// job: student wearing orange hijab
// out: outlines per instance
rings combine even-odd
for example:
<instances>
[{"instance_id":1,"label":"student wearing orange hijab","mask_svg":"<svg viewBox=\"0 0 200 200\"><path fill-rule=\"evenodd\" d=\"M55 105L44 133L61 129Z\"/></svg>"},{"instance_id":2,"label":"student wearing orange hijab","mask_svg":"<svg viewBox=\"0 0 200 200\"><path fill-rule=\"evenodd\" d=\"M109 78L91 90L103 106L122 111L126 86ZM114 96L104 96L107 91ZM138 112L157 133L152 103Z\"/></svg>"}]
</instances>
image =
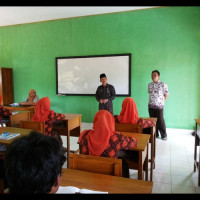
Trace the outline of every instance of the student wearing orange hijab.
<instances>
[{"instance_id":1,"label":"student wearing orange hijab","mask_svg":"<svg viewBox=\"0 0 200 200\"><path fill-rule=\"evenodd\" d=\"M114 116L115 120L115 122L120 123L124 123L137 124L142 125L142 127L143 129L151 127L155 125L155 122L150 120L145 120L139 117L136 104L133 98L129 97L128 97L124 99L122 105L122 109L120 113L120 115L116 115Z\"/></svg>"},{"instance_id":2,"label":"student wearing orange hijab","mask_svg":"<svg viewBox=\"0 0 200 200\"><path fill-rule=\"evenodd\" d=\"M35 112L33 116L32 121L39 122L45 122L45 134L47 135L56 137L61 143L62 145L62 140L60 136L61 135L55 134L57 133L52 132L53 126L53 122L56 121L62 120L66 117L62 114L56 113L52 110L50 110L50 101L48 97L43 97L36 103L35 108Z\"/></svg>"},{"instance_id":3,"label":"student wearing orange hijab","mask_svg":"<svg viewBox=\"0 0 200 200\"><path fill-rule=\"evenodd\" d=\"M20 103L20 105L35 105L39 99L40 98L36 95L36 91L33 89L32 88L29 92L29 94L26 100L25 101Z\"/></svg>"},{"instance_id":4,"label":"student wearing orange hijab","mask_svg":"<svg viewBox=\"0 0 200 200\"><path fill-rule=\"evenodd\" d=\"M84 130L81 134L78 141L78 144L80 144L80 153L89 155L105 157L118 158L120 158L120 150L127 150L132 148L136 146L137 142L135 138L128 137L124 136L119 132L115 132L115 122L114 118L110 112L106 110L101 110L96 113L96 114L94 118L93 126L93 130ZM124 177L129 177L129 170L127 165L123 159L122 157L122 173Z\"/></svg>"}]
</instances>

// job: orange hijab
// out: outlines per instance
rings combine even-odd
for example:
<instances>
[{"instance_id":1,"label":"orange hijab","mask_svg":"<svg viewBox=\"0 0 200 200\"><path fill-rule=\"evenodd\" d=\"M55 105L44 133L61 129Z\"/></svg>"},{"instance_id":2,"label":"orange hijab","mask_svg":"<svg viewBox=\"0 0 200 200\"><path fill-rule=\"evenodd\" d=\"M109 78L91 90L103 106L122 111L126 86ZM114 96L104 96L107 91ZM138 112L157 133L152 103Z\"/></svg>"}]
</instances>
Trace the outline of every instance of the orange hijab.
<instances>
[{"instance_id":1,"label":"orange hijab","mask_svg":"<svg viewBox=\"0 0 200 200\"><path fill-rule=\"evenodd\" d=\"M28 95L29 102L33 102L34 98L37 96L36 93L37 92L33 89L32 89L30 90L29 91L29 97ZM34 92L35 94L35 96L33 98L30 94L32 92Z\"/></svg>"},{"instance_id":2,"label":"orange hijab","mask_svg":"<svg viewBox=\"0 0 200 200\"><path fill-rule=\"evenodd\" d=\"M137 111L137 107L135 102L133 98L129 97L128 97L126 98L125 98L122 104L122 109L120 113L121 114L116 117L118 117L118 121L121 123L127 123L136 124L139 118L138 112Z\"/></svg>"},{"instance_id":3,"label":"orange hijab","mask_svg":"<svg viewBox=\"0 0 200 200\"><path fill-rule=\"evenodd\" d=\"M94 118L93 126L93 130L89 130L88 137L88 143L89 155L100 156L107 147L109 143L110 138L115 134L115 122L114 118L111 113L106 110L101 110L97 112ZM88 130L84 130L80 135L78 143L80 143L81 140L83 136Z\"/></svg>"},{"instance_id":4,"label":"orange hijab","mask_svg":"<svg viewBox=\"0 0 200 200\"><path fill-rule=\"evenodd\" d=\"M40 99L35 105L35 112L33 116L32 121L40 122L44 122L48 120L48 118L49 114L53 114L55 112L52 110L50 110L50 101L48 97L44 97Z\"/></svg>"}]
</instances>

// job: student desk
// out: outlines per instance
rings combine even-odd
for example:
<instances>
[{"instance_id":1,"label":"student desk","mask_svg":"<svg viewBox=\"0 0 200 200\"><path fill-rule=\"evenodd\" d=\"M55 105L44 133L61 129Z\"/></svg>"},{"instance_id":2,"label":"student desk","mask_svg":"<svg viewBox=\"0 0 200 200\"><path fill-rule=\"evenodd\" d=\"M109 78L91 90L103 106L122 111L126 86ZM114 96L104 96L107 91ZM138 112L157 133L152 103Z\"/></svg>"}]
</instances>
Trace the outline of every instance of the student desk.
<instances>
[{"instance_id":1,"label":"student desk","mask_svg":"<svg viewBox=\"0 0 200 200\"><path fill-rule=\"evenodd\" d=\"M0 144L4 144L8 146L10 145L12 141L21 136L24 136L29 134L31 130L29 129L25 129L10 127L0 127L0 134L2 134L4 132L19 133L20 133L20 136L18 136L8 140L4 140L0 139Z\"/></svg>"},{"instance_id":2,"label":"student desk","mask_svg":"<svg viewBox=\"0 0 200 200\"><path fill-rule=\"evenodd\" d=\"M197 168L198 172L198 186L200 186L200 163L199 165L200 161L200 147L199 150L199 161L197 161L197 146L200 146L200 119L195 119L196 123L195 139L194 152L194 172L195 172Z\"/></svg>"},{"instance_id":3,"label":"student desk","mask_svg":"<svg viewBox=\"0 0 200 200\"><path fill-rule=\"evenodd\" d=\"M20 121L22 120L26 121L30 121L31 113L30 111L16 110L14 111L12 111L12 115L9 115L9 121L7 125L7 126L12 127L19 127Z\"/></svg>"},{"instance_id":4,"label":"student desk","mask_svg":"<svg viewBox=\"0 0 200 200\"><path fill-rule=\"evenodd\" d=\"M67 167L69 167L69 156L68 156L70 152L70 136L80 137L81 127L81 114L70 114L64 113L65 119L62 120L65 121L65 127L54 126L53 129L54 131L58 131L59 134L65 136L67 136Z\"/></svg>"},{"instance_id":5,"label":"student desk","mask_svg":"<svg viewBox=\"0 0 200 200\"><path fill-rule=\"evenodd\" d=\"M151 128L151 135L150 139L151 147L151 159L149 159L149 161L151 164L150 178L151 182L153 178L153 170L155 167L155 163L156 147L156 125L152 127ZM145 119L155 121L155 123L157 122L157 118L147 117L142 117L140 118Z\"/></svg>"},{"instance_id":6,"label":"student desk","mask_svg":"<svg viewBox=\"0 0 200 200\"><path fill-rule=\"evenodd\" d=\"M30 118L31 120L35 110L35 106L34 105L30 106L24 106L26 105L20 106L13 106L9 105L5 105L3 106L11 111L30 111Z\"/></svg>"},{"instance_id":7,"label":"student desk","mask_svg":"<svg viewBox=\"0 0 200 200\"><path fill-rule=\"evenodd\" d=\"M24 106L26 105L20 106L16 106L4 105L4 107L12 111L19 110L27 111L31 111L34 112L35 108L35 106L34 105L30 106Z\"/></svg>"},{"instance_id":8,"label":"student desk","mask_svg":"<svg viewBox=\"0 0 200 200\"><path fill-rule=\"evenodd\" d=\"M106 192L111 193L152 193L153 182L146 181L120 177L116 176L107 175L96 173L82 171L78 170L70 169L64 169L63 167L62 171L61 182L60 186L72 186L80 188Z\"/></svg>"},{"instance_id":9,"label":"student desk","mask_svg":"<svg viewBox=\"0 0 200 200\"><path fill-rule=\"evenodd\" d=\"M130 137L136 138L137 142L137 146L129 150L138 151L139 155L138 164L138 179L142 180L143 164L145 165L145 169L146 173L145 175L145 179L148 180L148 147L150 136L151 135L137 133L123 132L120 133L125 136Z\"/></svg>"}]
</instances>

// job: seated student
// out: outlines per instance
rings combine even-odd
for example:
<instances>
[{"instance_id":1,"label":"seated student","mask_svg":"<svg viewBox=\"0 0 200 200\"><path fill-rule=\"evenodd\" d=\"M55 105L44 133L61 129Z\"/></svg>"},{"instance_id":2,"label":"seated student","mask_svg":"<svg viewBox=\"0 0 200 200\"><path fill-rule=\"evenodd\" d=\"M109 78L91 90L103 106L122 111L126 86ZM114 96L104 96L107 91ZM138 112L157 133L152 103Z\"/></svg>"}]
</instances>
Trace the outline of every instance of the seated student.
<instances>
[{"instance_id":1,"label":"seated student","mask_svg":"<svg viewBox=\"0 0 200 200\"><path fill-rule=\"evenodd\" d=\"M32 88L29 92L29 94L26 100L25 101L20 103L20 105L35 105L36 103L39 99L40 98L36 95L36 91L33 89Z\"/></svg>"},{"instance_id":2,"label":"seated student","mask_svg":"<svg viewBox=\"0 0 200 200\"><path fill-rule=\"evenodd\" d=\"M9 115L12 115L12 112L8 109L1 105L0 106L0 124L9 122Z\"/></svg>"},{"instance_id":3,"label":"seated student","mask_svg":"<svg viewBox=\"0 0 200 200\"><path fill-rule=\"evenodd\" d=\"M14 194L23 194L27 193L31 194L35 194L56 193L59 187L60 183L62 167L66 159L64 152L59 142L55 138L44 135L35 131L31 131L29 135L20 137L15 139L10 145L7 150L6 155L4 169L5 167L5 173L6 179L8 183L9 193Z\"/></svg>"},{"instance_id":4,"label":"seated student","mask_svg":"<svg viewBox=\"0 0 200 200\"><path fill-rule=\"evenodd\" d=\"M49 136L53 136L57 138L61 143L62 145L62 140L59 134L56 133L52 131L53 127L53 122L56 121L62 120L66 117L62 114L58 113L56 113L52 110L50 110L50 101L48 97L43 97L36 103L35 108L35 112L32 118L32 121L39 122L45 122L45 134Z\"/></svg>"},{"instance_id":5,"label":"seated student","mask_svg":"<svg viewBox=\"0 0 200 200\"><path fill-rule=\"evenodd\" d=\"M114 116L116 124L117 123L124 123L137 124L142 125L143 131L144 132L148 133L149 131L145 128L149 128L155 125L155 122L151 120L147 120L140 118L139 117L136 104L133 98L129 97L128 97L124 99L122 105L122 109L120 113L120 115L116 115Z\"/></svg>"},{"instance_id":6,"label":"seated student","mask_svg":"<svg viewBox=\"0 0 200 200\"><path fill-rule=\"evenodd\" d=\"M93 126L93 130L84 130L81 134L78 141L78 144L80 144L80 153L89 155L105 157L118 158L122 158L122 176L125 177L129 177L129 169L126 163L123 158L123 157L120 156L120 150L127 150L136 146L137 142L135 138L132 138L121 135L121 133L117 132L115 132L115 123L114 118L111 113L106 110L101 110L96 113L96 114L94 118Z\"/></svg>"}]
</instances>

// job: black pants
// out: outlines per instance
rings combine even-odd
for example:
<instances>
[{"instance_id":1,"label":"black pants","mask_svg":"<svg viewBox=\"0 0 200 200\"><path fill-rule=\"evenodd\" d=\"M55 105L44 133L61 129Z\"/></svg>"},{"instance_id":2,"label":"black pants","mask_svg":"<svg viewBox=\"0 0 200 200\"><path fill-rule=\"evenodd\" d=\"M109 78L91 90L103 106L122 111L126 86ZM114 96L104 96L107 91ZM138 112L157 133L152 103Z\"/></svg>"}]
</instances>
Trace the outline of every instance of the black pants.
<instances>
[{"instance_id":1,"label":"black pants","mask_svg":"<svg viewBox=\"0 0 200 200\"><path fill-rule=\"evenodd\" d=\"M158 137L159 135L158 130L160 133L162 138L167 137L165 122L163 116L163 109L157 109L149 108L149 113L150 117L154 117L157 118L156 129L156 136Z\"/></svg>"}]
</instances>

